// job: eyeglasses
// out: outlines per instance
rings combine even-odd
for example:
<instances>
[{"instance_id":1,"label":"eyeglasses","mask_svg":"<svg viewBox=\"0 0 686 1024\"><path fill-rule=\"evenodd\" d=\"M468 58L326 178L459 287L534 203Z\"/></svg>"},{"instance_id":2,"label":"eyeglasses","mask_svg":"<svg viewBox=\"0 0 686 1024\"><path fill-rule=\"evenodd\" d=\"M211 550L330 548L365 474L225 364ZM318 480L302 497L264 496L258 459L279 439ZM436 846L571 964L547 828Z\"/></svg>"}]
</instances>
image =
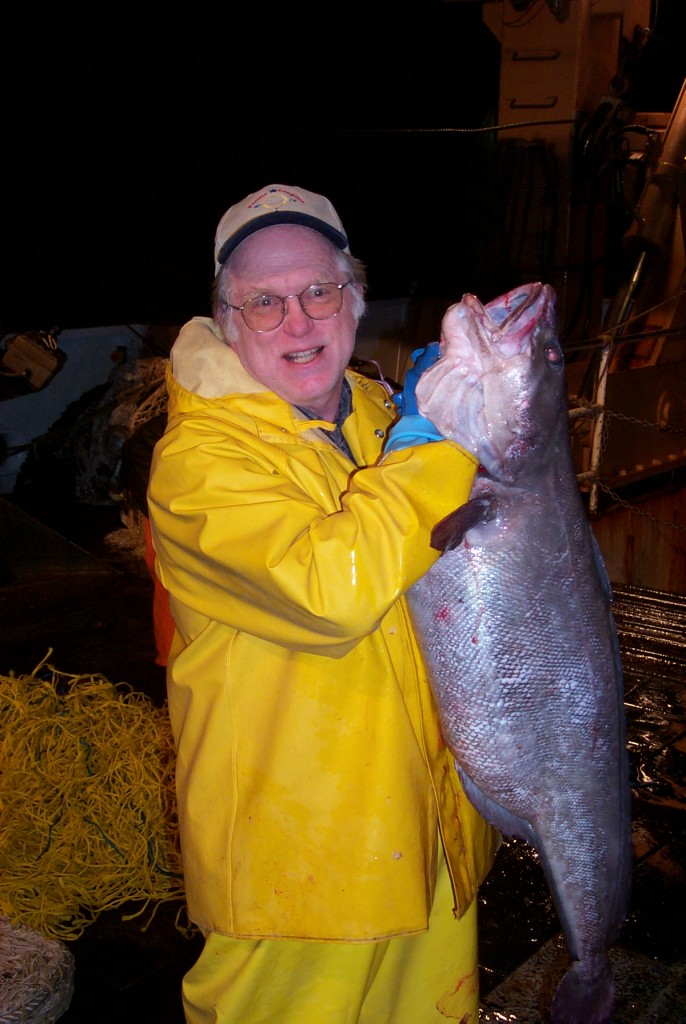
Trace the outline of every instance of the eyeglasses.
<instances>
[{"instance_id":1,"label":"eyeglasses","mask_svg":"<svg viewBox=\"0 0 686 1024\"><path fill-rule=\"evenodd\" d=\"M297 298L302 310L314 320L323 320L333 317L341 310L343 301L343 289L352 283L351 279L342 284L328 282L312 284L300 293L293 293L286 296L279 296L267 294L257 296L238 306L227 303L228 307L241 312L244 321L249 329L257 333L265 333L276 329L284 320L286 313L286 299Z\"/></svg>"}]
</instances>

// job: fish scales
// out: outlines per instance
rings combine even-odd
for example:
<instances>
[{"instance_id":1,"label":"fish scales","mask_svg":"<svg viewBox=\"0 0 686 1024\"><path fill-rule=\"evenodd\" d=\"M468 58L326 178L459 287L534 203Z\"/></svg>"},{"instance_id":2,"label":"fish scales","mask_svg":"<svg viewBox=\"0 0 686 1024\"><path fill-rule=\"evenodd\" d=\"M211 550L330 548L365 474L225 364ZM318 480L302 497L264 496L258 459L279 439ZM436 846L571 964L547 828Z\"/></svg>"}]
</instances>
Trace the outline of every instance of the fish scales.
<instances>
[{"instance_id":1,"label":"fish scales","mask_svg":"<svg viewBox=\"0 0 686 1024\"><path fill-rule=\"evenodd\" d=\"M436 527L432 540L442 556L408 594L408 605L428 668L445 737L470 800L494 826L531 844L539 853L573 964L557 988L550 1014L555 1024L600 1024L611 1019L615 990L608 953L626 915L631 875L630 793L621 665L606 572L579 493L569 439L563 354L557 336L554 293L548 285L524 285L484 306L472 295L451 307L443 320L439 361L422 375L416 389L419 408L443 433L475 453L482 463L468 502Z\"/></svg>"}]
</instances>

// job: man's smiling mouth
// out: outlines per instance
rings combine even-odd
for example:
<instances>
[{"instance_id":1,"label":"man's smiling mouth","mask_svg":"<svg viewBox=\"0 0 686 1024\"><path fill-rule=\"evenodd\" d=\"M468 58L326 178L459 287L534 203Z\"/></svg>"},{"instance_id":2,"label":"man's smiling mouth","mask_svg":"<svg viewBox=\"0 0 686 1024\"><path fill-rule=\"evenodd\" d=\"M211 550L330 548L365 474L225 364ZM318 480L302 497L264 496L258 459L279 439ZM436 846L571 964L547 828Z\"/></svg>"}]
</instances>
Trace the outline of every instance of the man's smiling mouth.
<instances>
[{"instance_id":1,"label":"man's smiling mouth","mask_svg":"<svg viewBox=\"0 0 686 1024\"><path fill-rule=\"evenodd\" d=\"M311 361L323 351L323 346L319 346L305 351L299 352L288 353L285 355L285 359L290 362L297 363L305 363Z\"/></svg>"}]
</instances>

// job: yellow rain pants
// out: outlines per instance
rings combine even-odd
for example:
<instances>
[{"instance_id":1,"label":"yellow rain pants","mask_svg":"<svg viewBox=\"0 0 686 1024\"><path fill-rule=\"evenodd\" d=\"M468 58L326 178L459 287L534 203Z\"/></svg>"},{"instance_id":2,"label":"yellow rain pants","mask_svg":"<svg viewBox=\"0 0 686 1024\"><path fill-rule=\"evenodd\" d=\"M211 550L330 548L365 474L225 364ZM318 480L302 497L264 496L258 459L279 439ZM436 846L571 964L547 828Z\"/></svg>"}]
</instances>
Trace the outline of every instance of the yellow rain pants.
<instances>
[{"instance_id":1,"label":"yellow rain pants","mask_svg":"<svg viewBox=\"0 0 686 1024\"><path fill-rule=\"evenodd\" d=\"M303 942L288 940L237 940L209 932L202 954L183 980L183 998L187 1024L445 1024L449 1021L477 1024L479 1015L477 929L477 902L475 898L461 920L454 919L451 886L441 849L436 890L428 932L373 943Z\"/></svg>"}]
</instances>

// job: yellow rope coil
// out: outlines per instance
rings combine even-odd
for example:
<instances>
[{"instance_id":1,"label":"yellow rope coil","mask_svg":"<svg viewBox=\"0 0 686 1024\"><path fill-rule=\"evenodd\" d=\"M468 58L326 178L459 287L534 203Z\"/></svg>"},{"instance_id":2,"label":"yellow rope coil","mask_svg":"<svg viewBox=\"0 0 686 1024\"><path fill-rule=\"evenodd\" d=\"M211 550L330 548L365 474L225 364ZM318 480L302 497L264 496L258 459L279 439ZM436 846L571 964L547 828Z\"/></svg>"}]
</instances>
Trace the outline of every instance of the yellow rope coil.
<instances>
[{"instance_id":1,"label":"yellow rope coil","mask_svg":"<svg viewBox=\"0 0 686 1024\"><path fill-rule=\"evenodd\" d=\"M114 684L100 675L68 675L47 664L51 651L30 676L0 676L0 911L13 921L37 929L50 938L75 939L99 913L130 901L143 900L142 914L149 902L183 898L174 788L174 747L166 708L158 708L145 696L123 683Z\"/></svg>"}]
</instances>

